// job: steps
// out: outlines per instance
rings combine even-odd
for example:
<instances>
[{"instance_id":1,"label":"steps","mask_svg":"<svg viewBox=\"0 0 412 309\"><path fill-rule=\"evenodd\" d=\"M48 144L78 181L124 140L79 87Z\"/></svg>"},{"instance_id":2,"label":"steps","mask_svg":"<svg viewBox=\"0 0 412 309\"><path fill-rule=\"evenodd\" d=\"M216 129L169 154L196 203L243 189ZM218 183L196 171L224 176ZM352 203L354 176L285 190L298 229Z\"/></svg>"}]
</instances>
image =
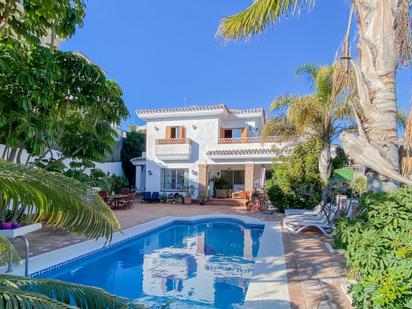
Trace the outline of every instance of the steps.
<instances>
[{"instance_id":1,"label":"steps","mask_svg":"<svg viewBox=\"0 0 412 309\"><path fill-rule=\"evenodd\" d=\"M229 206L234 207L245 206L245 204L247 200L238 199L224 198L210 198L206 203L206 205L223 206Z\"/></svg>"}]
</instances>

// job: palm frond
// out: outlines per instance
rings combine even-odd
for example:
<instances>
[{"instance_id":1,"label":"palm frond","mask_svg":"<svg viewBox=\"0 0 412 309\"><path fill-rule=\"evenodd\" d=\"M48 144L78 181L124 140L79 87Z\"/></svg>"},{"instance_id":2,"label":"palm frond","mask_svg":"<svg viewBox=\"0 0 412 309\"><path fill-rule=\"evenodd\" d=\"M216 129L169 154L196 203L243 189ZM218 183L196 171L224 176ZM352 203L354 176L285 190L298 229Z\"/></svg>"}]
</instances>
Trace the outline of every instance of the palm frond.
<instances>
[{"instance_id":1,"label":"palm frond","mask_svg":"<svg viewBox=\"0 0 412 309\"><path fill-rule=\"evenodd\" d=\"M398 124L398 126L402 128L403 129L405 129L407 125L407 120L408 116L403 111L399 110L398 109L396 116Z\"/></svg>"},{"instance_id":2,"label":"palm frond","mask_svg":"<svg viewBox=\"0 0 412 309\"><path fill-rule=\"evenodd\" d=\"M291 137L296 136L296 130L292 125L287 122L286 117L277 117L268 121L265 125L262 132L262 137L264 141L267 137L275 136L288 138Z\"/></svg>"},{"instance_id":3,"label":"palm frond","mask_svg":"<svg viewBox=\"0 0 412 309\"><path fill-rule=\"evenodd\" d=\"M285 110L292 104L293 104L294 100L296 100L297 96L291 95L286 95L277 98L274 100L273 101L270 106L270 112L275 114L276 115L282 115Z\"/></svg>"},{"instance_id":4,"label":"palm frond","mask_svg":"<svg viewBox=\"0 0 412 309\"><path fill-rule=\"evenodd\" d=\"M13 209L22 209L28 214L33 214L37 221L48 218L47 223L53 226L61 228L65 230L91 238L104 237L110 241L114 229L119 229L119 225L116 218L113 213L98 195L90 191L89 187L75 180L68 178L61 174L48 172L40 168L17 165L0 159L0 200L5 201L4 205L0 211L4 212L11 204Z\"/></svg>"},{"instance_id":5,"label":"palm frond","mask_svg":"<svg viewBox=\"0 0 412 309\"><path fill-rule=\"evenodd\" d=\"M2 284L0 286L0 308L32 308L55 309L71 309L77 308L57 301L53 299L43 295L20 290L16 288L6 286Z\"/></svg>"},{"instance_id":6,"label":"palm frond","mask_svg":"<svg viewBox=\"0 0 412 309\"><path fill-rule=\"evenodd\" d=\"M15 248L10 242L8 239L0 235L0 265L4 265L9 261L9 257L11 253L12 262L16 264L19 260L19 257L17 252Z\"/></svg>"},{"instance_id":7,"label":"palm frond","mask_svg":"<svg viewBox=\"0 0 412 309\"><path fill-rule=\"evenodd\" d=\"M27 293L31 293L34 295L43 295L46 297L52 298L61 303L69 304L74 302L77 307L84 308L119 308L123 307L128 308L144 308L139 305L133 305L130 300L110 294L102 289L56 280L46 279L35 279L4 275L0 275L0 281L9 283L7 285L15 288Z\"/></svg>"},{"instance_id":8,"label":"palm frond","mask_svg":"<svg viewBox=\"0 0 412 309\"><path fill-rule=\"evenodd\" d=\"M311 86L314 86L316 79L318 75L320 68L318 65L308 63L306 64L300 65L296 70L296 75L306 77L308 81Z\"/></svg>"},{"instance_id":9,"label":"palm frond","mask_svg":"<svg viewBox=\"0 0 412 309\"><path fill-rule=\"evenodd\" d=\"M218 30L218 36L228 39L235 39L248 38L265 30L268 24L278 21L281 16L286 15L292 15L300 11L301 8L306 6L309 7L313 5L315 1L313 0L256 0L246 9L240 13L224 18Z\"/></svg>"}]
</instances>

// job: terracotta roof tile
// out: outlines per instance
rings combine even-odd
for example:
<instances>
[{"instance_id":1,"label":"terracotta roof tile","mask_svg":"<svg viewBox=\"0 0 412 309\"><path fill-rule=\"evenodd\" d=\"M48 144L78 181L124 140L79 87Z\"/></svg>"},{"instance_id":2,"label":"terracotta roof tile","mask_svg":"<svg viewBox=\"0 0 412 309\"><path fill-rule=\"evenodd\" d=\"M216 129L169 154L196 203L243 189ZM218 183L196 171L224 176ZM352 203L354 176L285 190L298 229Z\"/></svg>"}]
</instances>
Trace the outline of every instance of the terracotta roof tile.
<instances>
[{"instance_id":1,"label":"terracotta roof tile","mask_svg":"<svg viewBox=\"0 0 412 309\"><path fill-rule=\"evenodd\" d=\"M147 109L137 110L137 115L153 114L162 113L183 112L204 111L222 111L226 110L234 114L256 114L264 112L263 108L243 109L230 109L224 104L219 104L215 105L194 106L184 107L169 108L151 109Z\"/></svg>"}]
</instances>

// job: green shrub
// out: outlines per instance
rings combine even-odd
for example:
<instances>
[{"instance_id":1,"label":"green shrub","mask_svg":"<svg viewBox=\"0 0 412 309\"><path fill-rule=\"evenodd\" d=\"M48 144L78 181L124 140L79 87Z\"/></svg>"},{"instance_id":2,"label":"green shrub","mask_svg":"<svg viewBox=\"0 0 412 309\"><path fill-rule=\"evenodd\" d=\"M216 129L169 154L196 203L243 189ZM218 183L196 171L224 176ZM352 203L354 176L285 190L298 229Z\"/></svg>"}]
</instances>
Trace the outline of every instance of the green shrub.
<instances>
[{"instance_id":1,"label":"green shrub","mask_svg":"<svg viewBox=\"0 0 412 309\"><path fill-rule=\"evenodd\" d=\"M291 156L281 158L281 163L274 163L273 170L273 177L266 184L265 190L275 207L282 211L286 208L312 208L320 201L322 186L319 174L318 162L321 146L317 140L312 140L298 145L293 151Z\"/></svg>"},{"instance_id":2,"label":"green shrub","mask_svg":"<svg viewBox=\"0 0 412 309\"><path fill-rule=\"evenodd\" d=\"M335 246L345 249L349 278L357 281L351 288L354 300L354 305L358 308L412 308L412 189L401 189L395 192L387 193L366 193L361 199L357 219L352 221L345 219L341 219L337 222L336 239Z\"/></svg>"},{"instance_id":3,"label":"green shrub","mask_svg":"<svg viewBox=\"0 0 412 309\"><path fill-rule=\"evenodd\" d=\"M121 192L121 188L128 188L129 186L129 184L126 178L122 176L112 175L110 178L110 184L111 184L110 188L110 192L114 192L117 194Z\"/></svg>"}]
</instances>

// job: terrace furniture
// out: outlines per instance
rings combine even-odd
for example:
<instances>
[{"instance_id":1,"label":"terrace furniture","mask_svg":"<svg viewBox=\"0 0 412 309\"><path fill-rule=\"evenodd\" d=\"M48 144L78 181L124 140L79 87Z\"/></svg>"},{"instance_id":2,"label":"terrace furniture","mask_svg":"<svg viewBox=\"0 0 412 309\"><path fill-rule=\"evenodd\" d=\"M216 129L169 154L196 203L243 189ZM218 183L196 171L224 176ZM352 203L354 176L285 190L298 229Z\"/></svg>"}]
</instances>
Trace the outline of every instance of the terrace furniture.
<instances>
[{"instance_id":1,"label":"terrace furniture","mask_svg":"<svg viewBox=\"0 0 412 309\"><path fill-rule=\"evenodd\" d=\"M152 201L151 200L151 192L143 192L143 201L148 202Z\"/></svg>"},{"instance_id":2,"label":"terrace furniture","mask_svg":"<svg viewBox=\"0 0 412 309\"><path fill-rule=\"evenodd\" d=\"M327 236L330 236L333 229L333 220L338 212L338 207L334 205L331 205L328 210L324 209L319 216L298 215L287 217L283 220L283 227L289 232L293 234L297 234L302 231L308 228L316 228L320 230L324 234Z\"/></svg>"},{"instance_id":3,"label":"terrace furniture","mask_svg":"<svg viewBox=\"0 0 412 309\"><path fill-rule=\"evenodd\" d=\"M113 195L108 197L109 207L113 209L123 208L124 202L127 200L128 196L129 195L125 195L119 194L117 195Z\"/></svg>"},{"instance_id":4,"label":"terrace furniture","mask_svg":"<svg viewBox=\"0 0 412 309\"><path fill-rule=\"evenodd\" d=\"M121 194L124 195L128 195L130 192L129 188L121 188Z\"/></svg>"},{"instance_id":5,"label":"terrace furniture","mask_svg":"<svg viewBox=\"0 0 412 309\"><path fill-rule=\"evenodd\" d=\"M153 192L150 199L150 202L160 202L159 192Z\"/></svg>"},{"instance_id":6,"label":"terrace furniture","mask_svg":"<svg viewBox=\"0 0 412 309\"><path fill-rule=\"evenodd\" d=\"M321 213L323 206L323 204L321 203L319 204L311 210L307 209L299 209L293 208L289 209L285 209L285 214L286 216L297 215L318 215Z\"/></svg>"},{"instance_id":7,"label":"terrace furniture","mask_svg":"<svg viewBox=\"0 0 412 309\"><path fill-rule=\"evenodd\" d=\"M135 195L133 193L129 193L128 195L127 193L127 197L119 202L119 207L122 208L132 208L135 199Z\"/></svg>"},{"instance_id":8,"label":"terrace furniture","mask_svg":"<svg viewBox=\"0 0 412 309\"><path fill-rule=\"evenodd\" d=\"M102 196L102 198L107 204L108 198L108 193L104 191L99 191L98 194L101 198Z\"/></svg>"}]
</instances>

